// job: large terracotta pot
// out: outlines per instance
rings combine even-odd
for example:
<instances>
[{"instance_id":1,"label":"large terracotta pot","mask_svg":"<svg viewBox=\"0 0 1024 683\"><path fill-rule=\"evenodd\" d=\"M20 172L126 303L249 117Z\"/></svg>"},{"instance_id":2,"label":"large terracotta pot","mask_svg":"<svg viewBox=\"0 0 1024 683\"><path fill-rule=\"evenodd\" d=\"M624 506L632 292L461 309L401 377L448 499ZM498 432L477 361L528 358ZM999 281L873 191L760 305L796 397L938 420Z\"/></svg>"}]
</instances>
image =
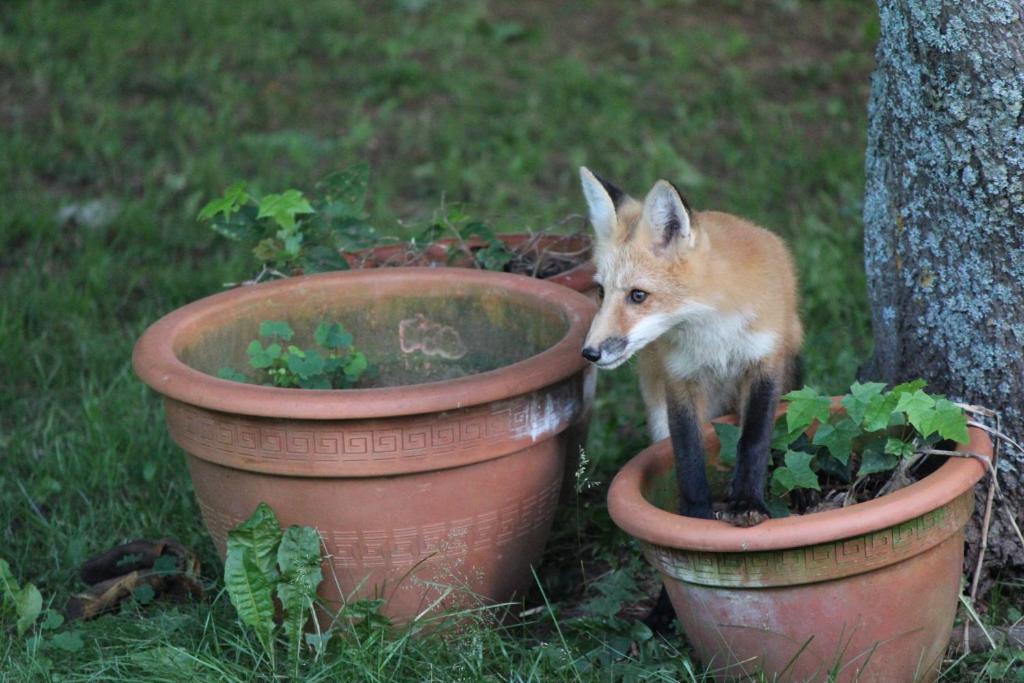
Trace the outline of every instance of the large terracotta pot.
<instances>
[{"instance_id":1,"label":"large terracotta pot","mask_svg":"<svg viewBox=\"0 0 1024 683\"><path fill-rule=\"evenodd\" d=\"M964 528L974 508L974 485L985 473L983 464L970 458L952 458L927 477L890 495L842 509L772 520L750 528L737 528L720 521L686 518L667 511L675 487L672 448L667 439L652 445L631 460L617 475L609 490L609 511L616 524L641 541L646 558L660 572L685 635L705 664L732 677L763 672L773 681L810 681L827 680L892 682L934 680L948 644L957 605L964 552ZM970 442L960 448L991 456L991 442L982 430L970 428ZM708 453L716 454L720 444L710 424L703 433ZM709 465L712 480L723 485L728 475Z\"/></svg>"},{"instance_id":2,"label":"large terracotta pot","mask_svg":"<svg viewBox=\"0 0 1024 683\"><path fill-rule=\"evenodd\" d=\"M436 241L421 252L413 254L406 242L342 254L352 268L374 268L388 266L402 266L414 259L416 264L434 267L440 266L473 267L475 263L468 253L485 246L484 241L474 238L460 244L454 237ZM593 263L589 260L591 243L589 236L577 234L573 235L547 235L535 236L524 233L515 233L496 236L510 248L536 257L544 253L551 253L582 256L587 260L574 267L546 278L547 280L596 297L595 269Z\"/></svg>"},{"instance_id":3,"label":"large terracotta pot","mask_svg":"<svg viewBox=\"0 0 1024 683\"><path fill-rule=\"evenodd\" d=\"M464 269L395 268L383 270L358 270L295 278L227 291L185 306L150 326L135 348L134 367L141 379L165 397L166 416L171 437L184 449L203 519L223 557L227 531L249 516L260 501L270 504L284 525L308 525L319 529L326 551L321 597L336 606L351 598L381 597L387 601L383 612L397 619L410 619L435 602L447 586L457 589L442 605L464 604L471 594L499 602L521 595L531 581L530 565L540 558L555 510L563 475L569 429L593 394L593 375L578 352L596 306L586 297L553 284L519 276ZM221 380L213 376L221 366L246 367L244 350L263 320L287 320L296 331L299 347L309 346L312 330L321 319L342 321L380 374L373 388L332 391L275 388Z\"/></svg>"}]
</instances>

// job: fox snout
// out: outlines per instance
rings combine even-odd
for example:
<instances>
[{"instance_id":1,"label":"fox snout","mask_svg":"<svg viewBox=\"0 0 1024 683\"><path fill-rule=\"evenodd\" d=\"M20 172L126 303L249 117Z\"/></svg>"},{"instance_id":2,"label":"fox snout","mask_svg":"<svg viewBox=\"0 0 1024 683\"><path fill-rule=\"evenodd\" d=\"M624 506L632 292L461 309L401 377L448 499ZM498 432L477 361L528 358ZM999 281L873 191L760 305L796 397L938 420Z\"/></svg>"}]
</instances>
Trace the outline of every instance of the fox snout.
<instances>
[{"instance_id":1,"label":"fox snout","mask_svg":"<svg viewBox=\"0 0 1024 683\"><path fill-rule=\"evenodd\" d=\"M603 357L615 357L622 353L625 349L628 341L622 337L612 337L605 340L598 345L594 346L584 346L581 352L583 357L591 362L597 362Z\"/></svg>"}]
</instances>

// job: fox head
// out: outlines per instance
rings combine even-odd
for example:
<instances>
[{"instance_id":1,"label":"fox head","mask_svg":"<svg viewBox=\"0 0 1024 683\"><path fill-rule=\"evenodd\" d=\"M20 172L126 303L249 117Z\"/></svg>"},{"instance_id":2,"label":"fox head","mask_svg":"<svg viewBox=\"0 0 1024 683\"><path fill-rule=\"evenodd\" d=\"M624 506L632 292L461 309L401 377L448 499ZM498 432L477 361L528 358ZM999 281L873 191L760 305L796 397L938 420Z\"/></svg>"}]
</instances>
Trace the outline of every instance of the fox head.
<instances>
[{"instance_id":1,"label":"fox head","mask_svg":"<svg viewBox=\"0 0 1024 683\"><path fill-rule=\"evenodd\" d=\"M592 324L582 350L582 355L602 368L618 367L645 346L688 317L709 309L701 294L702 276L709 246L684 199L672 184L664 180L658 180L641 203L583 166L580 170L583 190L595 234L594 259L602 298L601 307Z\"/></svg>"}]
</instances>

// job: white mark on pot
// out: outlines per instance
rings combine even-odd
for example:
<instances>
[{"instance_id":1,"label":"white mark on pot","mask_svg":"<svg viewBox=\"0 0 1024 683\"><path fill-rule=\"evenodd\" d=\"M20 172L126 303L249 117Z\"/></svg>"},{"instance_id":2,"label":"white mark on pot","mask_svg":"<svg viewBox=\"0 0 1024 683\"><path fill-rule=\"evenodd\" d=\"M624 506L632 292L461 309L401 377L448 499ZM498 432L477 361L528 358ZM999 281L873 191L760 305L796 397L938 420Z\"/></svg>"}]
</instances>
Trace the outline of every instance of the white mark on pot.
<instances>
[{"instance_id":1,"label":"white mark on pot","mask_svg":"<svg viewBox=\"0 0 1024 683\"><path fill-rule=\"evenodd\" d=\"M567 400L555 397L549 394L542 399L536 396L531 402L528 421L520 428L513 431L513 438L521 438L527 436L534 442L565 427L576 417L578 410L578 402L574 397Z\"/></svg>"},{"instance_id":2,"label":"white mark on pot","mask_svg":"<svg viewBox=\"0 0 1024 683\"><path fill-rule=\"evenodd\" d=\"M439 323L431 322L422 314L417 314L412 318L401 320L399 324L399 338L401 351L407 355L419 351L428 356L437 356L452 360L458 360L467 354L467 348L459 332L453 327Z\"/></svg>"}]
</instances>

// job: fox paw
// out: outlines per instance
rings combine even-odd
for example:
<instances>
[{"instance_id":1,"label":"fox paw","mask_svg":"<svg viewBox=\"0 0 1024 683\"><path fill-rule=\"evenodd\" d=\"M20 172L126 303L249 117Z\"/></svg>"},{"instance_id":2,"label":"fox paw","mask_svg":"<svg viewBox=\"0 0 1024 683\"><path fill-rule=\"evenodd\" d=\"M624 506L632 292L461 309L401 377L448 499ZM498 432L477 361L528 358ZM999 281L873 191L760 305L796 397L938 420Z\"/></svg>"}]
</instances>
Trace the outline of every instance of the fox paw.
<instances>
[{"instance_id":1,"label":"fox paw","mask_svg":"<svg viewBox=\"0 0 1024 683\"><path fill-rule=\"evenodd\" d=\"M767 520L770 516L766 509L760 505L743 502L735 502L730 504L726 510L717 513L717 518L738 527L750 527L755 526Z\"/></svg>"}]
</instances>

